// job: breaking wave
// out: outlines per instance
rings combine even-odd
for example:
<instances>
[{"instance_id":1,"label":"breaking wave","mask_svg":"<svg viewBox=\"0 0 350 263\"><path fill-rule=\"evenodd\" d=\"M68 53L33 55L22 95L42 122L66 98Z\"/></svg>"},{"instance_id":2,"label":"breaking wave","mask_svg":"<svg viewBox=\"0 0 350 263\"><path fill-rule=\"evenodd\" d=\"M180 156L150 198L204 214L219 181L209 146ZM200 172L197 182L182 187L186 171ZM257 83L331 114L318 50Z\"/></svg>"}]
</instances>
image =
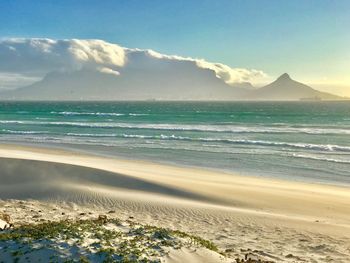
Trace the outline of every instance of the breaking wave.
<instances>
[{"instance_id":1,"label":"breaking wave","mask_svg":"<svg viewBox=\"0 0 350 263\"><path fill-rule=\"evenodd\" d=\"M84 115L101 116L144 116L149 114L130 113L124 113L98 112L76 112L64 111L58 112L53 111L49 112L52 114L65 115L65 116L70 115Z\"/></svg>"},{"instance_id":2,"label":"breaking wave","mask_svg":"<svg viewBox=\"0 0 350 263\"><path fill-rule=\"evenodd\" d=\"M209 132L241 133L269 133L273 134L284 133L298 133L326 135L329 134L339 134L350 135L350 129L322 128L314 128L278 127L256 126L221 125L210 125L198 124L194 125L188 124L157 124L135 123L125 123L103 122L76 122L64 121L60 122L56 121L32 121L22 120L24 121L16 120L0 120L0 123L9 124L39 125L48 126L60 126L79 127L102 128L114 128L137 129L162 130L177 131L186 131Z\"/></svg>"}]
</instances>

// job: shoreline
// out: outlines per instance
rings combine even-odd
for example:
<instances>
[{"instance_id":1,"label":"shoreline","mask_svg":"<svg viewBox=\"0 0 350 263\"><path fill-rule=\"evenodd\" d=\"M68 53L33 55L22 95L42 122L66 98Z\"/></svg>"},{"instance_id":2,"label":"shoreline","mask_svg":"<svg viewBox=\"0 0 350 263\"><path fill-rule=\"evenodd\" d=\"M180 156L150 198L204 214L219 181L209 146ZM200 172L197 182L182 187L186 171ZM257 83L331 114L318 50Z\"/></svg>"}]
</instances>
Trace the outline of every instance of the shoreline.
<instances>
[{"instance_id":1,"label":"shoreline","mask_svg":"<svg viewBox=\"0 0 350 263\"><path fill-rule=\"evenodd\" d=\"M169 161L145 159L129 158L128 156L116 155L111 155L98 152L96 153L91 150L87 150L82 148L66 147L61 147L57 145L45 144L39 144L37 145L32 143L9 141L7 142L0 142L0 154L0 158L5 157L1 155L2 150L22 150L25 152L29 152L55 155L72 156L112 160L118 162L124 162L128 164L137 164L156 165L164 167L184 169L195 170L212 173L228 175L243 178L271 181L301 184L340 188L346 189L350 189L350 185L345 182L335 181L320 181L304 180L297 178L273 176L250 174L243 172L237 172L226 169L221 169L214 167L202 167L195 165L185 164ZM33 160L38 160L34 158L32 159L25 156L24 159ZM65 162L63 163L72 164L69 162ZM94 165L88 167L94 168ZM22 160L22 157L18 158Z\"/></svg>"},{"instance_id":2,"label":"shoreline","mask_svg":"<svg viewBox=\"0 0 350 263\"><path fill-rule=\"evenodd\" d=\"M177 167L201 170L243 177L252 178L301 183L311 184L340 187L346 187L350 188L350 182L345 181L338 178L332 178L332 179L316 176L318 177L309 177L305 175L291 174L290 171L283 174L281 171L278 173L271 173L260 170L249 171L243 170L233 170L226 167L221 167L214 165L187 163L170 159L156 159L144 157L138 157L128 154L120 154L119 152L111 151L107 151L103 148L96 148L84 145L72 145L64 143L43 143L41 142L37 143L12 140L0 142L0 147L12 147L28 149L41 149L49 152L56 153L60 152L64 154L70 154L74 153L79 155L92 156L99 158L114 159L119 161L136 162L156 164L164 166Z\"/></svg>"},{"instance_id":3,"label":"shoreline","mask_svg":"<svg viewBox=\"0 0 350 263\"><path fill-rule=\"evenodd\" d=\"M252 187L256 191L261 190L263 195L271 194L275 195L280 193L280 198L285 194L296 194L299 192L303 194L318 195L328 195L338 197L350 198L349 188L345 186L340 186L312 183L292 181L281 179L270 178L251 176L242 176L231 173L204 169L192 167L186 167L160 164L141 160L122 160L115 158L96 156L75 151L60 150L37 147L31 147L12 145L6 145L0 144L0 158L4 158L45 162L72 165L79 167L85 167L115 173L134 178L141 179L148 182L153 182L172 187L199 194L204 199L206 194L213 198L209 200L198 200L205 205L213 205L222 209L230 209L255 212L264 214L268 214L269 212L262 210L260 206L256 206L252 200L248 202L241 198L231 195L228 191L234 191L238 192L247 191ZM221 190L220 194L212 193L213 190ZM198 184L199 188L194 187L189 184ZM275 213L276 216L283 216L283 214ZM237 203L238 200L242 202Z\"/></svg>"},{"instance_id":4,"label":"shoreline","mask_svg":"<svg viewBox=\"0 0 350 263\"><path fill-rule=\"evenodd\" d=\"M119 160L66 151L1 144L0 149L0 164L3 168L2 179L11 180L9 185L0 186L0 199L27 199L32 195L36 198L29 198L45 202L71 202L93 207L107 207L132 216L140 222L175 228L205 237L215 242L224 249L231 249L238 246L243 249L265 247L268 254L281 260L281 253L288 252L300 258L309 259L316 255L322 263L326 255L337 256L341 263L343 258L350 257L350 253L347 249L350 245L350 193L348 187L314 184L244 176L195 168L173 166L140 161ZM320 243L325 244L332 244L333 254L328 247L319 251L309 251L299 242L292 243L287 241L293 239L301 240L306 238L315 246ZM14 174L18 177L13 188L9 187ZM40 184L48 191L39 193L35 192ZM20 177L18 168L26 172L26 177ZM26 178L34 181L32 186L29 181L25 183ZM42 171L42 175L38 177L38 171ZM281 244L275 244L278 240ZM283 257L283 261L289 261Z\"/></svg>"}]
</instances>

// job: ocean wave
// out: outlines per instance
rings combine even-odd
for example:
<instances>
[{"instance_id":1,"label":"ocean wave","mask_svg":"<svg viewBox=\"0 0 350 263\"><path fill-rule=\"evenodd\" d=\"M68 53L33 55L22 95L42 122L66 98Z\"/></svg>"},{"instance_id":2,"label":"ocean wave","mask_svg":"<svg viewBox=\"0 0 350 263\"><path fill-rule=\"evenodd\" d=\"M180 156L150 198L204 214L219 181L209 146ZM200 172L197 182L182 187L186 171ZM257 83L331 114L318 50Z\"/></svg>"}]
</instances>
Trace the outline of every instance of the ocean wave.
<instances>
[{"instance_id":1,"label":"ocean wave","mask_svg":"<svg viewBox=\"0 0 350 263\"><path fill-rule=\"evenodd\" d=\"M28 125L28 121L24 121L10 120L0 120L0 123L6 124L10 123L8 124L25 124L27 123Z\"/></svg>"},{"instance_id":2,"label":"ocean wave","mask_svg":"<svg viewBox=\"0 0 350 263\"><path fill-rule=\"evenodd\" d=\"M13 130L3 129L2 128L1 133L10 134L24 134L22 135L29 134L45 134L49 132L43 131L21 131Z\"/></svg>"},{"instance_id":3,"label":"ocean wave","mask_svg":"<svg viewBox=\"0 0 350 263\"><path fill-rule=\"evenodd\" d=\"M107 134L100 134L82 133L66 133L65 135L77 137L110 137L129 138L148 139L166 139L164 135L156 136L139 135L133 134L113 134L115 133ZM179 139L182 137L178 137Z\"/></svg>"},{"instance_id":4,"label":"ocean wave","mask_svg":"<svg viewBox=\"0 0 350 263\"><path fill-rule=\"evenodd\" d=\"M64 115L86 115L103 116L123 116L126 114L120 113L113 113L95 112L76 112L64 111L60 112L52 111L49 113L53 114Z\"/></svg>"},{"instance_id":5,"label":"ocean wave","mask_svg":"<svg viewBox=\"0 0 350 263\"><path fill-rule=\"evenodd\" d=\"M312 156L300 154L292 154L291 156L296 158L311 159L311 160L324 161L338 163L350 164L350 159L349 161L340 159L330 158L324 157Z\"/></svg>"},{"instance_id":6,"label":"ocean wave","mask_svg":"<svg viewBox=\"0 0 350 263\"><path fill-rule=\"evenodd\" d=\"M93 138L104 137L127 138L142 139L146 140L181 141L186 141L194 143L197 142L206 143L206 147L209 143L222 144L243 145L247 145L267 147L276 147L278 151L280 148L288 148L308 150L326 152L350 152L350 146L346 146L330 144L322 144L300 143L283 142L273 141L258 140L240 139L218 138L204 137L192 137L173 135L167 135L163 134L157 135L128 134L124 133L109 133L105 134L95 133L63 133L62 136L75 137L91 137L91 139L86 139L85 141L93 140ZM18 131L3 129L1 133L18 134L50 134L49 132L43 131ZM106 141L100 142L104 144L107 143ZM46 136L48 140L51 136ZM98 139L93 141L98 142ZM32 139L37 139L40 137L34 138ZM78 139L83 141L83 139Z\"/></svg>"},{"instance_id":7,"label":"ocean wave","mask_svg":"<svg viewBox=\"0 0 350 263\"><path fill-rule=\"evenodd\" d=\"M65 133L64 135L80 137L121 137L117 135L119 134L99 134L83 133Z\"/></svg>"},{"instance_id":8,"label":"ocean wave","mask_svg":"<svg viewBox=\"0 0 350 263\"><path fill-rule=\"evenodd\" d=\"M128 113L129 116L146 116L150 114L138 113Z\"/></svg>"},{"instance_id":9,"label":"ocean wave","mask_svg":"<svg viewBox=\"0 0 350 263\"><path fill-rule=\"evenodd\" d=\"M268 146L286 147L293 148L306 149L324 151L335 151L350 152L350 147L346 146L327 144L319 144L299 143L277 142L273 141L253 140L247 140L219 138L197 138L181 136L159 134L161 135L149 135L127 134L91 134L71 133L67 133L67 135L75 136L88 137L109 137L132 138L144 139L167 140L177 140L181 141L202 142L214 142L218 143L241 144L249 145Z\"/></svg>"},{"instance_id":10,"label":"ocean wave","mask_svg":"<svg viewBox=\"0 0 350 263\"><path fill-rule=\"evenodd\" d=\"M35 117L36 120L48 120L51 118L41 117Z\"/></svg>"},{"instance_id":11,"label":"ocean wave","mask_svg":"<svg viewBox=\"0 0 350 263\"><path fill-rule=\"evenodd\" d=\"M163 130L176 131L185 131L208 132L238 133L263 133L267 134L294 133L321 135L329 135L333 134L350 135L350 129L322 128L301 128L285 127L251 126L223 125L201 124L158 124L136 123L125 123L103 122L89 122L49 121L5 120L0 120L0 123L9 124L17 124L40 125L63 126L79 127L102 128L115 128L138 129Z\"/></svg>"},{"instance_id":12,"label":"ocean wave","mask_svg":"<svg viewBox=\"0 0 350 263\"><path fill-rule=\"evenodd\" d=\"M296 143L280 142L269 141L255 140L238 140L232 139L210 138L193 138L177 136L173 135L169 136L164 135L160 135L158 138L162 139L179 140L195 141L208 142L218 142L234 144L259 145L257 146L275 146L295 148L315 150L326 151L339 151L350 152L350 147L346 146L334 145L329 144L325 145L321 144Z\"/></svg>"},{"instance_id":13,"label":"ocean wave","mask_svg":"<svg viewBox=\"0 0 350 263\"><path fill-rule=\"evenodd\" d=\"M227 142L241 144L259 145L262 146L277 146L294 148L305 149L313 150L326 151L335 151L350 152L350 147L346 146L335 145L329 144L324 145L322 144L297 143L277 142L268 141L254 140L226 140ZM218 140L213 140L216 141Z\"/></svg>"},{"instance_id":14,"label":"ocean wave","mask_svg":"<svg viewBox=\"0 0 350 263\"><path fill-rule=\"evenodd\" d=\"M98 112L74 112L64 111L60 112L52 111L49 113L53 114L64 115L85 115L102 116L139 116L144 116L149 114L133 113L124 113Z\"/></svg>"}]
</instances>

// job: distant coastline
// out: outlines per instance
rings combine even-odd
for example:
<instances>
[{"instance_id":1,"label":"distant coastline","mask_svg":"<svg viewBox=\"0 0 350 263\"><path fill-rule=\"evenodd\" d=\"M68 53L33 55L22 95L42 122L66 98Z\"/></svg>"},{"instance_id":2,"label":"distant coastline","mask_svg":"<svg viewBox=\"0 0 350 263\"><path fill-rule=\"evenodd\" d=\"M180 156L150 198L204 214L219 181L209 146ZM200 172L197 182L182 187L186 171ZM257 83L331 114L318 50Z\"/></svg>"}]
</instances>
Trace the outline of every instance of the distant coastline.
<instances>
[{"instance_id":1,"label":"distant coastline","mask_svg":"<svg viewBox=\"0 0 350 263\"><path fill-rule=\"evenodd\" d=\"M319 97L315 96L315 97L304 98L300 98L300 101L321 101L323 100Z\"/></svg>"}]
</instances>

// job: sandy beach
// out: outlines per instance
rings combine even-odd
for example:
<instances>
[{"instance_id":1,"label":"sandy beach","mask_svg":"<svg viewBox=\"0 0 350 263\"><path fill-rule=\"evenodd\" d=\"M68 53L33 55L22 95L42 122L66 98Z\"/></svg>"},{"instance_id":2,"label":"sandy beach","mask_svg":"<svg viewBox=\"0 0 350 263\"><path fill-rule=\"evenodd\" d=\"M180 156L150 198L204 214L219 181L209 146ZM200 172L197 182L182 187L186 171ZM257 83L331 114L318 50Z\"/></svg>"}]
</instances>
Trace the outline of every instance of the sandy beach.
<instances>
[{"instance_id":1,"label":"sandy beach","mask_svg":"<svg viewBox=\"0 0 350 263\"><path fill-rule=\"evenodd\" d=\"M262 259L278 262L348 262L350 258L350 190L346 187L297 182L282 180L244 176L195 168L172 166L141 161L121 160L59 150L10 145L0 145L0 195L2 212L13 213L13 220L17 221L26 220L26 213L14 213L14 208L5 204L16 200L29 200L38 206L45 204L59 204L76 205L79 209L92 211L113 210L122 218L132 217L139 222L184 231L211 240L230 256L234 258L247 251Z\"/></svg>"}]
</instances>

